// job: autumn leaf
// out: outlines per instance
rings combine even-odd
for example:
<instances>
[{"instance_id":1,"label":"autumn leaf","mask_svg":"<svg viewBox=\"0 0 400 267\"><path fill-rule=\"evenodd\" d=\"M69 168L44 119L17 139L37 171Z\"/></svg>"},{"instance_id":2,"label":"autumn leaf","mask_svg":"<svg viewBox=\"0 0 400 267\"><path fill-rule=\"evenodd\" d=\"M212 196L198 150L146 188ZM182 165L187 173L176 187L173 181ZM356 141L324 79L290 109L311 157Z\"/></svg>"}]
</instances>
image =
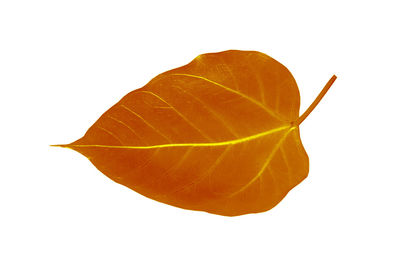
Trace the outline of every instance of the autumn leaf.
<instances>
[{"instance_id":1,"label":"autumn leaf","mask_svg":"<svg viewBox=\"0 0 400 267\"><path fill-rule=\"evenodd\" d=\"M337 77L332 77L315 101L303 115L299 117L300 96L295 80L286 67L261 52L230 50L218 53L202 54L186 65L160 74L143 87L128 94L99 118L81 139L67 145L60 145L77 151L85 156L103 173L116 182L126 186L145 196L161 202L185 209L204 211L221 215L232 216L267 211L281 201L289 191L308 176L309 161L300 139L299 126L315 107Z\"/></svg>"}]
</instances>

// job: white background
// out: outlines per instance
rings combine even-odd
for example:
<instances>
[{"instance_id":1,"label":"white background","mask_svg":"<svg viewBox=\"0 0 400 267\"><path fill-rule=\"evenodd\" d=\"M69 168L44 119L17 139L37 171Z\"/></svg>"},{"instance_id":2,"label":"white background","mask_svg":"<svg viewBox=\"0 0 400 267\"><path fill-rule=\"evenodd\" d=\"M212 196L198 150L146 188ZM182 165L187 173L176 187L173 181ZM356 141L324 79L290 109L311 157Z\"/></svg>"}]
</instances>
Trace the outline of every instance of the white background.
<instances>
[{"instance_id":1,"label":"white background","mask_svg":"<svg viewBox=\"0 0 400 267\"><path fill-rule=\"evenodd\" d=\"M399 99L400 95L399 12L398 1L137 1L35 1L1 0L0 5L0 242L0 266L322 266L400 266L400 220L399 216L400 192ZM185 64L201 53L222 51L230 49L257 50L272 56L290 69L298 83L302 99L301 112L311 103L333 73L339 78L320 104L301 126L302 141L310 157L310 172L308 178L298 186L277 206L268 212L231 218L180 209L150 200L112 181L99 172L86 158L71 150L49 147L50 144L71 142L82 136L101 114L131 90L141 87L157 74Z\"/></svg>"}]
</instances>

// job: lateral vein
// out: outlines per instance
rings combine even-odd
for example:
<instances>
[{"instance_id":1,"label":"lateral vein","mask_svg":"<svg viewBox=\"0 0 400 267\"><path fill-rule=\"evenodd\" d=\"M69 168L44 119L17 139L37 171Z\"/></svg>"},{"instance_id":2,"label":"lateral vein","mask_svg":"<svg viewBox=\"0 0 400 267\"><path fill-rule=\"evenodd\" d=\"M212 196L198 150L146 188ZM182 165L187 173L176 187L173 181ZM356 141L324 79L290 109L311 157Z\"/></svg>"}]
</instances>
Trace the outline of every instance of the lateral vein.
<instances>
[{"instance_id":1,"label":"lateral vein","mask_svg":"<svg viewBox=\"0 0 400 267\"><path fill-rule=\"evenodd\" d=\"M201 76L189 74L181 73L174 73L176 74L171 74L169 75L183 76L195 78L203 80L218 86L230 92L237 94L263 109L265 111L271 116L275 118L275 119L282 120L275 112L268 108L264 105L256 100L236 90L230 88L226 86L214 81Z\"/></svg>"},{"instance_id":2,"label":"lateral vein","mask_svg":"<svg viewBox=\"0 0 400 267\"><path fill-rule=\"evenodd\" d=\"M152 95L163 102L169 106L188 124L198 132L205 138L211 141L212 139L207 135L200 129L191 122L185 115L178 111L175 107L170 104L160 96L153 92L145 90L138 90L137 93L146 93Z\"/></svg>"},{"instance_id":3,"label":"lateral vein","mask_svg":"<svg viewBox=\"0 0 400 267\"><path fill-rule=\"evenodd\" d=\"M271 161L282 144L293 128L292 126L285 134L284 134L277 144L276 144L271 152L266 159L264 164L260 169L258 173L247 183L244 185L238 190L229 195L229 197L232 197L243 191L260 178L269 165Z\"/></svg>"},{"instance_id":4,"label":"lateral vein","mask_svg":"<svg viewBox=\"0 0 400 267\"><path fill-rule=\"evenodd\" d=\"M167 141L171 143L172 142L171 139L170 139L162 133L156 128L146 120L140 115L123 104L119 105L140 119L149 127L159 134L161 136L167 140Z\"/></svg>"}]
</instances>

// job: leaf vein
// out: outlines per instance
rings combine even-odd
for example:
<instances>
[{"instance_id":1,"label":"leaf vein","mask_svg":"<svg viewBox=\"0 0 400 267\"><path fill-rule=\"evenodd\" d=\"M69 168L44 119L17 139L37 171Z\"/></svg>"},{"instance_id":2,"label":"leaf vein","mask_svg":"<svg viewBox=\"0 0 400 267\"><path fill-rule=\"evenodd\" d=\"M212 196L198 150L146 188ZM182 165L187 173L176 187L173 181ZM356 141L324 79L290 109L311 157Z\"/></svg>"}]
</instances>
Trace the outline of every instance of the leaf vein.
<instances>
[{"instance_id":1,"label":"leaf vein","mask_svg":"<svg viewBox=\"0 0 400 267\"><path fill-rule=\"evenodd\" d=\"M274 147L270 154L268 156L264 164L259 171L249 182L244 185L238 190L230 194L229 197L234 197L234 196L248 188L249 186L259 179L269 165L271 161L282 144L283 142L294 127L292 127L286 132Z\"/></svg>"},{"instance_id":2,"label":"leaf vein","mask_svg":"<svg viewBox=\"0 0 400 267\"><path fill-rule=\"evenodd\" d=\"M291 170L290 168L289 161L285 152L282 148L283 147L280 147L280 151L282 155L282 157L286 167L287 167L288 171L288 174L289 182L293 181L292 180Z\"/></svg>"},{"instance_id":3,"label":"leaf vein","mask_svg":"<svg viewBox=\"0 0 400 267\"><path fill-rule=\"evenodd\" d=\"M131 127L122 121L115 118L111 116L106 116L109 118L123 125L129 129L133 134L141 140L143 140Z\"/></svg>"},{"instance_id":4,"label":"leaf vein","mask_svg":"<svg viewBox=\"0 0 400 267\"><path fill-rule=\"evenodd\" d=\"M151 128L161 136L167 140L168 142L172 143L171 139L170 139L162 133L156 128L146 120L140 115L123 104L119 105L134 115L142 120L147 126Z\"/></svg>"},{"instance_id":5,"label":"leaf vein","mask_svg":"<svg viewBox=\"0 0 400 267\"><path fill-rule=\"evenodd\" d=\"M123 145L123 143L115 134L108 130L102 127L98 126L96 126L97 128L102 130L107 133L115 139L122 145ZM75 145L73 146L77 146L79 145Z\"/></svg>"},{"instance_id":6,"label":"leaf vein","mask_svg":"<svg viewBox=\"0 0 400 267\"><path fill-rule=\"evenodd\" d=\"M216 112L206 103L200 99L182 88L178 86L173 86L173 87L178 89L190 96L196 100L203 105L203 107L207 110L222 123L231 134L237 138L238 138L238 134L230 127L220 115Z\"/></svg>"},{"instance_id":7,"label":"leaf vein","mask_svg":"<svg viewBox=\"0 0 400 267\"><path fill-rule=\"evenodd\" d=\"M152 149L157 148L180 147L209 147L222 146L233 145L246 142L272 134L278 132L285 130L290 128L290 126L284 126L276 128L264 132L242 138L231 140L219 142L205 143L186 143L164 144L159 145L141 146L128 146L124 145L120 146L106 145L74 145L70 144L65 146L80 147L101 147L105 148L128 149Z\"/></svg>"},{"instance_id":8,"label":"leaf vein","mask_svg":"<svg viewBox=\"0 0 400 267\"><path fill-rule=\"evenodd\" d=\"M218 157L213 164L207 171L207 172L200 176L196 179L184 185L170 193L164 194L164 196L169 195L167 194L173 195L184 190L185 190L198 184L205 178L213 173L215 169L221 162L230 149L230 145L223 150L223 151Z\"/></svg>"},{"instance_id":9,"label":"leaf vein","mask_svg":"<svg viewBox=\"0 0 400 267\"><path fill-rule=\"evenodd\" d=\"M208 136L200 129L196 126L184 115L175 108L175 107L168 103L168 102L158 95L150 91L142 90L140 90L136 92L140 92L150 94L154 96L168 105L187 123L193 128L197 131L205 138L210 141L213 140Z\"/></svg>"},{"instance_id":10,"label":"leaf vein","mask_svg":"<svg viewBox=\"0 0 400 267\"><path fill-rule=\"evenodd\" d=\"M174 74L169 74L172 75L183 76L195 78L203 80L216 85L230 92L237 94L261 108L265 111L271 116L279 120L283 120L281 117L272 110L268 108L260 102L240 92L230 88L217 82L211 80L201 76L189 74L180 73L176 73Z\"/></svg>"}]
</instances>

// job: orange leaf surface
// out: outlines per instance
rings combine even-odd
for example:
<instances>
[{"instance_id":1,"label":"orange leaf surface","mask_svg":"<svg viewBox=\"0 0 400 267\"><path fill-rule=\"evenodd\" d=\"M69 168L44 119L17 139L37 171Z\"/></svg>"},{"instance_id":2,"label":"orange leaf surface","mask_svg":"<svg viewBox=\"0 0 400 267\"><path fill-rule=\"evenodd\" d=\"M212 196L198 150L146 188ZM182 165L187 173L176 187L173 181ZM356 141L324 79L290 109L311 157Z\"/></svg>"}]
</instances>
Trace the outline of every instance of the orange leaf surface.
<instances>
[{"instance_id":1,"label":"orange leaf surface","mask_svg":"<svg viewBox=\"0 0 400 267\"><path fill-rule=\"evenodd\" d=\"M202 54L186 65L160 74L143 87L129 93L100 117L81 139L67 145L60 145L77 151L85 156L103 173L116 182L126 186L145 196L161 202L186 209L203 211L228 216L233 216L269 210L282 200L287 193L308 175L309 161L299 136L299 125L318 103L337 77L333 76L309 109L299 118L300 97L298 88L292 75L284 66L270 57L260 52L231 50L218 53Z\"/></svg>"}]
</instances>

